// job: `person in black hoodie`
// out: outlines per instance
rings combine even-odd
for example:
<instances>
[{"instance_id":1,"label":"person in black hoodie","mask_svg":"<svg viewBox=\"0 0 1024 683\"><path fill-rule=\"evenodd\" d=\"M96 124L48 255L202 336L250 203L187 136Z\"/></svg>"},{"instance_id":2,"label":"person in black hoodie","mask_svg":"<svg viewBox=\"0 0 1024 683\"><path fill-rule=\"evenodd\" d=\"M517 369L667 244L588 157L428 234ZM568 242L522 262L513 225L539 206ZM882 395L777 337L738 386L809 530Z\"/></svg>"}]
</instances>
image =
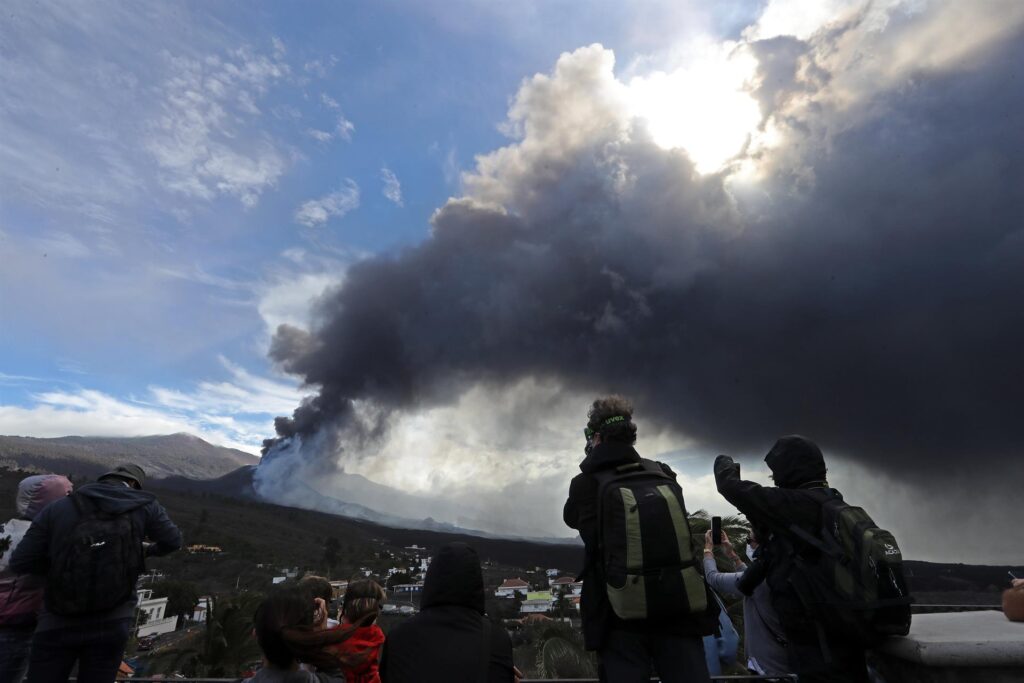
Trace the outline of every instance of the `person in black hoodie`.
<instances>
[{"instance_id":1,"label":"person in black hoodie","mask_svg":"<svg viewBox=\"0 0 1024 683\"><path fill-rule=\"evenodd\" d=\"M775 486L767 487L740 479L738 465L728 456L720 455L713 464L718 491L757 527L769 529L772 533L764 549L767 581L775 608L784 629L791 665L803 683L860 683L868 681L863 647L830 635L825 627L811 619L789 579L794 570L793 556L795 552L812 562L819 552L790 531L792 525L817 538L820 534L821 505L808 491L829 488L824 458L818 446L804 436L790 435L779 439L764 458L771 471Z\"/></svg>"},{"instance_id":2,"label":"person in black hoodie","mask_svg":"<svg viewBox=\"0 0 1024 683\"><path fill-rule=\"evenodd\" d=\"M70 614L54 606L55 587L51 567L61 561L80 523L100 516L120 519L127 515L134 529L139 529L138 544L147 536L153 543L138 549L138 569L142 569L141 555L164 555L181 548L182 536L152 493L141 490L146 475L140 466L126 463L105 474L95 483L82 486L71 495L47 506L35 519L11 558L9 567L17 573L48 576L43 606L33 638L27 681L46 683L67 680L76 662L78 666L78 681L85 683L108 683L115 678L132 625L137 598L134 589L136 577L127 577L123 600L105 610ZM89 586L79 586L78 591L88 593ZM92 597L104 597L87 595L78 598L86 602ZM115 540L97 541L98 547ZM114 570L104 565L103 572Z\"/></svg>"},{"instance_id":3,"label":"person in black hoodie","mask_svg":"<svg viewBox=\"0 0 1024 683\"><path fill-rule=\"evenodd\" d=\"M385 641L380 668L382 683L511 683L519 677L514 665L511 640L505 629L491 623L485 613L485 595L480 561L474 549L463 543L456 542L441 547L432 559L425 578L419 614L390 630Z\"/></svg>"},{"instance_id":4,"label":"person in black hoodie","mask_svg":"<svg viewBox=\"0 0 1024 683\"><path fill-rule=\"evenodd\" d=\"M622 620L614 613L608 598L599 547L598 494L599 484L594 474L626 464L642 462L634 446L637 429L632 419L632 405L619 395L595 400L588 414L586 456L579 466L581 471L572 481L563 512L564 524L578 531L585 546L585 562L581 577L583 586L580 604L585 648L598 652L600 680L621 683L650 680L652 662L663 682L710 681L701 638L714 632L719 612L710 599L707 612L697 615L680 615L669 620ZM676 475L667 464L659 463L663 471L674 479Z\"/></svg>"}]
</instances>

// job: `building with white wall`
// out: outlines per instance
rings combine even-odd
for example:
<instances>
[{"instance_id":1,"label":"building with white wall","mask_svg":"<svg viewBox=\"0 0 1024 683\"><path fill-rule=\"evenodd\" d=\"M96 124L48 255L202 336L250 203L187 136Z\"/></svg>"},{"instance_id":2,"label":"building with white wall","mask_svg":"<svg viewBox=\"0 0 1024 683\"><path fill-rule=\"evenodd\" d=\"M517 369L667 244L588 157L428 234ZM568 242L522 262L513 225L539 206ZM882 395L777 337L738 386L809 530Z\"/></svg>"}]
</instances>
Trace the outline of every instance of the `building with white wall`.
<instances>
[{"instance_id":1,"label":"building with white wall","mask_svg":"<svg viewBox=\"0 0 1024 683\"><path fill-rule=\"evenodd\" d=\"M518 577L514 579L507 579L495 590L495 596L501 598L512 598L518 592L524 599L530 590L530 585Z\"/></svg>"},{"instance_id":2,"label":"building with white wall","mask_svg":"<svg viewBox=\"0 0 1024 683\"><path fill-rule=\"evenodd\" d=\"M166 634L175 631L177 626L177 616L165 617L165 611L167 606L168 598L152 598L152 591L147 589L138 591L139 600L138 607L140 615L139 622L144 621L141 615L145 615L144 623L140 623L137 630L137 637Z\"/></svg>"}]
</instances>

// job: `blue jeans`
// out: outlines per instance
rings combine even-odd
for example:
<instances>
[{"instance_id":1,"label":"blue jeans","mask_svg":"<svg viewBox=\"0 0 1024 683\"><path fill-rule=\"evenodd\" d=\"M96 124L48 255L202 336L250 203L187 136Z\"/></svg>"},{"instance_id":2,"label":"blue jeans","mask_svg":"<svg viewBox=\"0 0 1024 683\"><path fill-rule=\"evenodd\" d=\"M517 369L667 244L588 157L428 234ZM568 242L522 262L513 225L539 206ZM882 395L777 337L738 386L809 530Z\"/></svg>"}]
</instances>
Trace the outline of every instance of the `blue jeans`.
<instances>
[{"instance_id":1,"label":"blue jeans","mask_svg":"<svg viewBox=\"0 0 1024 683\"><path fill-rule=\"evenodd\" d=\"M131 618L99 622L89 622L69 627L36 632L32 640L32 647L27 682L32 683L62 683L67 681L76 662L78 666L77 682L82 683L111 683L115 679L131 629Z\"/></svg>"},{"instance_id":2,"label":"blue jeans","mask_svg":"<svg viewBox=\"0 0 1024 683\"><path fill-rule=\"evenodd\" d=\"M0 683L20 683L28 666L30 647L34 626L26 627L0 627Z\"/></svg>"}]
</instances>

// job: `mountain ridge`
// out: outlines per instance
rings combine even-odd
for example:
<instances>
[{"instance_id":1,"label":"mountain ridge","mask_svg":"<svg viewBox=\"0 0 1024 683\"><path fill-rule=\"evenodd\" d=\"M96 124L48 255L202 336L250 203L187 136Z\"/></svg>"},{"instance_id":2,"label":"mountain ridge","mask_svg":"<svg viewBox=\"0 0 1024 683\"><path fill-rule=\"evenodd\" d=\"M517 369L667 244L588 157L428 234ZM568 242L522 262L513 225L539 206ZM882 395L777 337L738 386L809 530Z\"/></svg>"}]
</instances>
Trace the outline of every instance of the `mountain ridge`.
<instances>
[{"instance_id":1,"label":"mountain ridge","mask_svg":"<svg viewBox=\"0 0 1024 683\"><path fill-rule=\"evenodd\" d=\"M190 478L203 479L220 477L245 465L254 465L260 461L257 457L240 450L214 445L195 435L183 432L173 434L130 437L105 437L67 436L46 438L8 435L0 435L0 463L9 467L90 476L97 476L121 462L129 461L141 465L149 477L185 476Z\"/></svg>"}]
</instances>

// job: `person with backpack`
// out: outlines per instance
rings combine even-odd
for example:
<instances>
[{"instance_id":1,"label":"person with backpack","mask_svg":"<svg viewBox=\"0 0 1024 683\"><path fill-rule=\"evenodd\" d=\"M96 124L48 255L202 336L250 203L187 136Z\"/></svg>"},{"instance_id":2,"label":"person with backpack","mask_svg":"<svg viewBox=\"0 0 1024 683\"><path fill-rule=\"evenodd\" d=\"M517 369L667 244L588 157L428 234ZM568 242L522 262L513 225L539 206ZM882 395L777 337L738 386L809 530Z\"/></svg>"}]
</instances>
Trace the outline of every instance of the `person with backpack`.
<instances>
[{"instance_id":1,"label":"person with backpack","mask_svg":"<svg viewBox=\"0 0 1024 683\"><path fill-rule=\"evenodd\" d=\"M877 526L863 510L845 503L841 494L829 486L824 458L816 443L794 434L779 439L765 457L776 486L766 487L740 478L739 466L729 457L720 454L713 465L718 491L758 528L771 531L764 553L766 579L784 632L792 668L802 682L863 683L869 680L864 652L888 635L906 635L910 625L910 600L902 570L902 557L893 535Z\"/></svg>"},{"instance_id":2,"label":"person with backpack","mask_svg":"<svg viewBox=\"0 0 1024 683\"><path fill-rule=\"evenodd\" d=\"M46 583L43 606L32 641L28 679L34 683L66 682L76 662L78 666L77 680L82 683L110 683L116 675L132 625L137 598L135 588L138 577L144 570L144 557L164 555L181 548L182 536L154 495L142 489L146 474L139 465L124 464L101 476L97 482L83 486L70 495L47 506L35 519L11 558L10 567L14 572L45 577Z\"/></svg>"},{"instance_id":3,"label":"person with backpack","mask_svg":"<svg viewBox=\"0 0 1024 683\"><path fill-rule=\"evenodd\" d=\"M28 476L19 483L16 498L16 517L0 525L0 683L20 683L27 669L31 640L42 603L45 582L38 577L15 574L9 567L9 561L34 519L49 503L67 496L73 489L71 482L64 476L53 474Z\"/></svg>"},{"instance_id":4,"label":"person with backpack","mask_svg":"<svg viewBox=\"0 0 1024 683\"><path fill-rule=\"evenodd\" d=\"M578 530L585 547L581 609L585 647L598 653L600 680L627 683L649 680L653 664L663 683L710 681L701 638L714 632L719 611L700 573L700 563L693 550L683 495L673 471L666 465L641 458L634 447L637 431L630 402L618 395L595 400L589 411L581 473L572 480L562 516L568 527Z\"/></svg>"},{"instance_id":5,"label":"person with backpack","mask_svg":"<svg viewBox=\"0 0 1024 683\"><path fill-rule=\"evenodd\" d=\"M481 565L476 551L465 543L456 542L440 547L428 567L424 583L419 613L391 629L384 643L379 672L382 683L513 683L522 678L513 663L513 649L509 634L503 627L493 624L485 613L485 596Z\"/></svg>"}]
</instances>

